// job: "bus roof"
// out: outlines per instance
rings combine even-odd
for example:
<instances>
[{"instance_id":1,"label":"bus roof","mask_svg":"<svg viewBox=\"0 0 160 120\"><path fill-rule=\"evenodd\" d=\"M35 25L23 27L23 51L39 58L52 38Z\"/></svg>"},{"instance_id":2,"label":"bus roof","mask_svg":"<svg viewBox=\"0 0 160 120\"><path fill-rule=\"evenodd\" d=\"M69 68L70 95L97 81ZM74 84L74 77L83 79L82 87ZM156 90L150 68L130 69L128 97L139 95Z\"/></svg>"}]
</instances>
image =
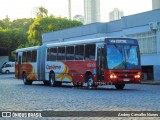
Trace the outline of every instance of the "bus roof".
<instances>
[{"instance_id":1,"label":"bus roof","mask_svg":"<svg viewBox=\"0 0 160 120\"><path fill-rule=\"evenodd\" d=\"M70 41L64 42L54 43L46 44L47 47L62 46L66 45L66 46L80 44L84 44L91 43L104 42L104 41L106 37L102 37L100 38L86 39L82 40Z\"/></svg>"},{"instance_id":2,"label":"bus roof","mask_svg":"<svg viewBox=\"0 0 160 120\"><path fill-rule=\"evenodd\" d=\"M101 43L105 42L105 41L107 38L111 40L112 39L124 39L128 40L126 39L130 40L128 39L136 40L131 38L115 37L116 38L110 37L101 37L99 38L85 39L82 40L68 41L56 43L51 43L44 45L43 46L50 47L66 46L81 44L90 44L97 43ZM42 46L33 46L33 47L24 48L18 49L15 51L18 52L29 51L38 49L38 48Z\"/></svg>"},{"instance_id":3,"label":"bus roof","mask_svg":"<svg viewBox=\"0 0 160 120\"><path fill-rule=\"evenodd\" d=\"M32 46L34 47L30 47L18 49L17 48L16 52L20 52L24 51L35 50L39 48L41 46Z\"/></svg>"},{"instance_id":4,"label":"bus roof","mask_svg":"<svg viewBox=\"0 0 160 120\"><path fill-rule=\"evenodd\" d=\"M111 37L101 37L99 38L85 39L82 40L70 41L63 42L55 43L46 44L46 47L50 47L63 46L67 46L81 44L88 44L97 43L101 43L105 42L106 39L110 40L113 39L118 40L118 39L122 41L123 39L126 40L130 40L135 41L135 39L124 37L125 38L121 37L113 37L115 38ZM126 42L129 43L131 42ZM109 43L108 41L107 43Z\"/></svg>"}]
</instances>

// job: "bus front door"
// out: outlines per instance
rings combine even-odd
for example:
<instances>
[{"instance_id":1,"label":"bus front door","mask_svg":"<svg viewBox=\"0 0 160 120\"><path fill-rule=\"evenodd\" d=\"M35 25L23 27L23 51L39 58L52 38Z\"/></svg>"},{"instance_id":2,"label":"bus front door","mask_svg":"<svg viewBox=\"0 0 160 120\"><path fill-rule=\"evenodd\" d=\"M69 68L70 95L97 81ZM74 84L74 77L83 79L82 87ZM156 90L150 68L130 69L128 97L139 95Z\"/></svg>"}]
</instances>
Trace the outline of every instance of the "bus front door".
<instances>
[{"instance_id":1,"label":"bus front door","mask_svg":"<svg viewBox=\"0 0 160 120\"><path fill-rule=\"evenodd\" d=\"M97 52L97 75L98 81L103 81L104 79L104 46L99 46Z\"/></svg>"}]
</instances>

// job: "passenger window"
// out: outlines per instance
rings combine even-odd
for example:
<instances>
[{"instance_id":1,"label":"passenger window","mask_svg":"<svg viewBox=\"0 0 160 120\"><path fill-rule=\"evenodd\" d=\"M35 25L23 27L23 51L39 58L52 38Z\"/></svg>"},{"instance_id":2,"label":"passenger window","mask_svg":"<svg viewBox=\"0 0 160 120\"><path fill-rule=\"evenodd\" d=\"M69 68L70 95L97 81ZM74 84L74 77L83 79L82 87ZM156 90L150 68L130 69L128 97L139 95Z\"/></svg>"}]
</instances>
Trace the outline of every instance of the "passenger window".
<instances>
[{"instance_id":1,"label":"passenger window","mask_svg":"<svg viewBox=\"0 0 160 120\"><path fill-rule=\"evenodd\" d=\"M57 60L65 60L66 57L64 56L66 55L65 52L65 47L59 47L58 50L58 55Z\"/></svg>"},{"instance_id":2,"label":"passenger window","mask_svg":"<svg viewBox=\"0 0 160 120\"><path fill-rule=\"evenodd\" d=\"M10 64L6 64L5 67L11 67L11 65Z\"/></svg>"},{"instance_id":3,"label":"passenger window","mask_svg":"<svg viewBox=\"0 0 160 120\"><path fill-rule=\"evenodd\" d=\"M48 48L47 51L47 61L50 61L50 48Z\"/></svg>"},{"instance_id":4,"label":"passenger window","mask_svg":"<svg viewBox=\"0 0 160 120\"><path fill-rule=\"evenodd\" d=\"M15 62L18 62L18 53L16 53Z\"/></svg>"},{"instance_id":5,"label":"passenger window","mask_svg":"<svg viewBox=\"0 0 160 120\"><path fill-rule=\"evenodd\" d=\"M85 45L85 60L95 60L95 53L96 45L95 44L91 44L89 45Z\"/></svg>"},{"instance_id":6,"label":"passenger window","mask_svg":"<svg viewBox=\"0 0 160 120\"><path fill-rule=\"evenodd\" d=\"M70 47L66 47L66 60L74 60L74 46L68 46Z\"/></svg>"},{"instance_id":7,"label":"passenger window","mask_svg":"<svg viewBox=\"0 0 160 120\"><path fill-rule=\"evenodd\" d=\"M28 51L27 54L27 60L25 61L30 62L31 62L31 51Z\"/></svg>"},{"instance_id":8,"label":"passenger window","mask_svg":"<svg viewBox=\"0 0 160 120\"><path fill-rule=\"evenodd\" d=\"M83 60L84 58L84 45L79 45L75 47L75 60Z\"/></svg>"},{"instance_id":9,"label":"passenger window","mask_svg":"<svg viewBox=\"0 0 160 120\"><path fill-rule=\"evenodd\" d=\"M22 63L26 62L27 60L27 52L23 52L22 57Z\"/></svg>"},{"instance_id":10,"label":"passenger window","mask_svg":"<svg viewBox=\"0 0 160 120\"><path fill-rule=\"evenodd\" d=\"M32 55L31 62L36 62L37 60L37 50L33 50L35 51L32 51Z\"/></svg>"},{"instance_id":11,"label":"passenger window","mask_svg":"<svg viewBox=\"0 0 160 120\"><path fill-rule=\"evenodd\" d=\"M50 51L50 61L54 61L57 60L57 48L51 48Z\"/></svg>"}]
</instances>

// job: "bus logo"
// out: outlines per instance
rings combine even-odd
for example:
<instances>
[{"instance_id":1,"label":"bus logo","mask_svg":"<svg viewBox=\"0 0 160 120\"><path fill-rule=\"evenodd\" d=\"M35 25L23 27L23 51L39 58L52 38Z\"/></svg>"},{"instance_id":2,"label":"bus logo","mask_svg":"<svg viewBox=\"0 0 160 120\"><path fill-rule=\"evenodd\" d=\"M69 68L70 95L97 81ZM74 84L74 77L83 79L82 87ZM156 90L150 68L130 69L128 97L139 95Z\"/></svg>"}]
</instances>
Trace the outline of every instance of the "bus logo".
<instances>
[{"instance_id":1,"label":"bus logo","mask_svg":"<svg viewBox=\"0 0 160 120\"><path fill-rule=\"evenodd\" d=\"M49 70L60 70L61 68L61 66L50 65L46 65L46 69Z\"/></svg>"},{"instance_id":2,"label":"bus logo","mask_svg":"<svg viewBox=\"0 0 160 120\"><path fill-rule=\"evenodd\" d=\"M11 117L11 112L2 112L2 117Z\"/></svg>"}]
</instances>

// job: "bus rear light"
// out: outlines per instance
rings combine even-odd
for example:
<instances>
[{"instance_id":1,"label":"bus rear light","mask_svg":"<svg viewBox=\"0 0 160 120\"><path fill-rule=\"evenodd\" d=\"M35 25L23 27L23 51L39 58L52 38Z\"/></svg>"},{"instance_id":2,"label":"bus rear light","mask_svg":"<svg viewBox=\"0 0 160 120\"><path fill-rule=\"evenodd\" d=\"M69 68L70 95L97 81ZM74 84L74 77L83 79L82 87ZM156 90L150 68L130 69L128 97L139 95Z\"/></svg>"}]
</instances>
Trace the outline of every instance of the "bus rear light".
<instances>
[{"instance_id":1,"label":"bus rear light","mask_svg":"<svg viewBox=\"0 0 160 120\"><path fill-rule=\"evenodd\" d=\"M115 75L110 75L110 78L113 79L114 77L114 79L118 77Z\"/></svg>"}]
</instances>

